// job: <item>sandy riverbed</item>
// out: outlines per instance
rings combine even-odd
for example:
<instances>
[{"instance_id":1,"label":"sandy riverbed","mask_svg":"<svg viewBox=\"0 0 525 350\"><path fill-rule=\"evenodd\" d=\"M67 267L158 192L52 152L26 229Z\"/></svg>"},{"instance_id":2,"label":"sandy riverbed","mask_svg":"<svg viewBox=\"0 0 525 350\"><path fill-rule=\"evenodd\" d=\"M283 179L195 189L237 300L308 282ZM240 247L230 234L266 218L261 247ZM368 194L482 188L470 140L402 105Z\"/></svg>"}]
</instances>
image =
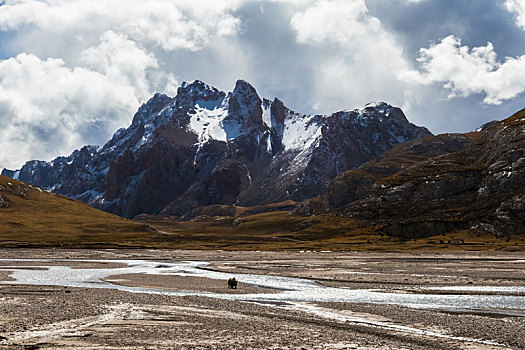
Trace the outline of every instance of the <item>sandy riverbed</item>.
<instances>
[{"instance_id":1,"label":"sandy riverbed","mask_svg":"<svg viewBox=\"0 0 525 350\"><path fill-rule=\"evenodd\" d=\"M226 288L226 280L221 280L191 276L152 275L148 274L125 274L121 275L109 276L103 280L118 285L149 288L158 288L167 290L190 291L199 291L215 293L235 294L275 293L274 289L258 287L249 284L241 283L234 289Z\"/></svg>"},{"instance_id":2,"label":"sandy riverbed","mask_svg":"<svg viewBox=\"0 0 525 350\"><path fill-rule=\"evenodd\" d=\"M0 284L0 349L34 348L49 349L78 348L101 349L385 349L525 349L525 310L496 313L451 313L442 311L413 309L394 305L343 303L319 303L316 307L336 315L355 317L369 322L343 322L304 311L287 309L283 306L196 296L171 296L129 292L107 289ZM305 253L246 252L103 250L1 250L1 258L122 259L149 259L159 261L207 261L211 263L206 268L234 275L243 273L300 277L314 280L323 284L350 289L384 288L405 293L410 288L457 285L478 286L525 286L525 255L487 253L429 254ZM240 284L239 290L228 290L224 281L195 277L132 274L108 277L116 284L182 290L207 291L217 293L272 293L270 289ZM120 264L76 262L68 261L57 263L76 268L117 268ZM374 321L421 330L421 334L400 329L374 326ZM27 263L1 261L0 266L28 266ZM9 283L9 273L0 270L0 279ZM461 337L487 340L481 343L460 339ZM435 333L449 337L435 337Z\"/></svg>"}]
</instances>

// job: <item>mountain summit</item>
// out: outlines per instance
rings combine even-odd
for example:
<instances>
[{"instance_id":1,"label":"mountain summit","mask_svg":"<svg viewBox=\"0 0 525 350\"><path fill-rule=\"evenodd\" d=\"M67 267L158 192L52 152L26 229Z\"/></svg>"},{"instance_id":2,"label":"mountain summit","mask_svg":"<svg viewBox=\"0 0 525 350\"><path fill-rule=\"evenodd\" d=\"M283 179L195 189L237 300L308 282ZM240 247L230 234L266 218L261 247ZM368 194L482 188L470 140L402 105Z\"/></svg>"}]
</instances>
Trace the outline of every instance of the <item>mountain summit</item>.
<instances>
[{"instance_id":1,"label":"mountain summit","mask_svg":"<svg viewBox=\"0 0 525 350\"><path fill-rule=\"evenodd\" d=\"M198 80L181 84L174 98L161 94L156 94L138 109L129 128L118 130L102 148L86 146L67 157L59 157L50 162L29 161L18 171L3 170L3 174L86 202L95 207L127 217L145 213L153 214L182 215L199 206L218 204L251 206L287 200L299 201L325 193L329 181L340 172L355 168L379 156L396 144L430 135L427 129L410 124L400 109L385 103L371 103L360 109L346 110L327 115L306 115L289 110L280 100L261 99L252 85L243 80L237 81L233 91L226 93Z\"/></svg>"}]
</instances>

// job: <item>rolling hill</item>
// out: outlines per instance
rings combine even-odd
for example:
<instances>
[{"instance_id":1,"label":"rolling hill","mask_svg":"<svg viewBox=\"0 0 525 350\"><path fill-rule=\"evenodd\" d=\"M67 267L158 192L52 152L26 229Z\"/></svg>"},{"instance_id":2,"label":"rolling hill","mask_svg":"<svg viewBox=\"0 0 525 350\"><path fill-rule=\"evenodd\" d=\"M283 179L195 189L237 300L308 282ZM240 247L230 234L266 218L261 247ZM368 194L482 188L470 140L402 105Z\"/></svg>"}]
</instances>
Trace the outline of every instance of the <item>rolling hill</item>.
<instances>
[{"instance_id":1,"label":"rolling hill","mask_svg":"<svg viewBox=\"0 0 525 350\"><path fill-rule=\"evenodd\" d=\"M59 195L54 194L25 183L0 175L0 246L5 247L18 247L22 246L33 247L58 246L69 247L135 247L151 245L156 236L155 231L143 224L137 223L93 208L81 202Z\"/></svg>"}]
</instances>

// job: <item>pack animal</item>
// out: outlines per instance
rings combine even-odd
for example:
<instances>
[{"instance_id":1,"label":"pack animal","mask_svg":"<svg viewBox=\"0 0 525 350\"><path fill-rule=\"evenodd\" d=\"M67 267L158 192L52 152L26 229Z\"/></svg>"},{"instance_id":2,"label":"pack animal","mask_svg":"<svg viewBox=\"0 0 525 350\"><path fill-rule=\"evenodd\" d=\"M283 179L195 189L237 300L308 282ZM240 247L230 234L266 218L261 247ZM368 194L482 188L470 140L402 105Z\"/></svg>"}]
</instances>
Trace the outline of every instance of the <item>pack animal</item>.
<instances>
[{"instance_id":1,"label":"pack animal","mask_svg":"<svg viewBox=\"0 0 525 350\"><path fill-rule=\"evenodd\" d=\"M238 282L237 281L235 277L228 279L228 287L232 289L236 289L237 287Z\"/></svg>"}]
</instances>

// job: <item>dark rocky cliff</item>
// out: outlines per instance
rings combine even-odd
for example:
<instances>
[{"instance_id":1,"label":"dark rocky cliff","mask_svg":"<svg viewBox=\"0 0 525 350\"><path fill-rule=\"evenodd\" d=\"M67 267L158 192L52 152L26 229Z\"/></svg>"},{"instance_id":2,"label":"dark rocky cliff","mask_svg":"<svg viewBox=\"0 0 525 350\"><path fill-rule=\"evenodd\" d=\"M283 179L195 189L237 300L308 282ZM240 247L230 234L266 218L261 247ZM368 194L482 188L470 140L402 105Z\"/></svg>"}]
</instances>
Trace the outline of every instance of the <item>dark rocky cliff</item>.
<instances>
[{"instance_id":1,"label":"dark rocky cliff","mask_svg":"<svg viewBox=\"0 0 525 350\"><path fill-rule=\"evenodd\" d=\"M52 162L28 161L19 172L4 171L5 174L67 196L80 199L95 207L127 217L145 213L152 214L181 215L201 206L216 204L237 205L259 205L291 199L299 201L325 193L329 181L339 173L356 167L379 156L396 144L430 135L428 130L409 123L401 110L385 103L370 104L361 109L341 111L330 115L305 115L290 110L279 100L261 99L249 83L239 80L232 92L224 93L200 81L182 84L174 98L158 93L139 109L128 128L119 130L102 148L87 146L66 157L59 157Z\"/></svg>"},{"instance_id":2,"label":"dark rocky cliff","mask_svg":"<svg viewBox=\"0 0 525 350\"><path fill-rule=\"evenodd\" d=\"M390 235L408 238L429 236L459 230L482 231L511 235L525 232L525 109L505 120L488 124L480 131L468 134L448 134L428 137L396 146L377 160L338 175L330 184L326 194L322 198L322 205L314 208L313 201L301 204L297 210L304 214L327 211L335 211L344 216L366 220L382 226L382 231Z\"/></svg>"}]
</instances>

